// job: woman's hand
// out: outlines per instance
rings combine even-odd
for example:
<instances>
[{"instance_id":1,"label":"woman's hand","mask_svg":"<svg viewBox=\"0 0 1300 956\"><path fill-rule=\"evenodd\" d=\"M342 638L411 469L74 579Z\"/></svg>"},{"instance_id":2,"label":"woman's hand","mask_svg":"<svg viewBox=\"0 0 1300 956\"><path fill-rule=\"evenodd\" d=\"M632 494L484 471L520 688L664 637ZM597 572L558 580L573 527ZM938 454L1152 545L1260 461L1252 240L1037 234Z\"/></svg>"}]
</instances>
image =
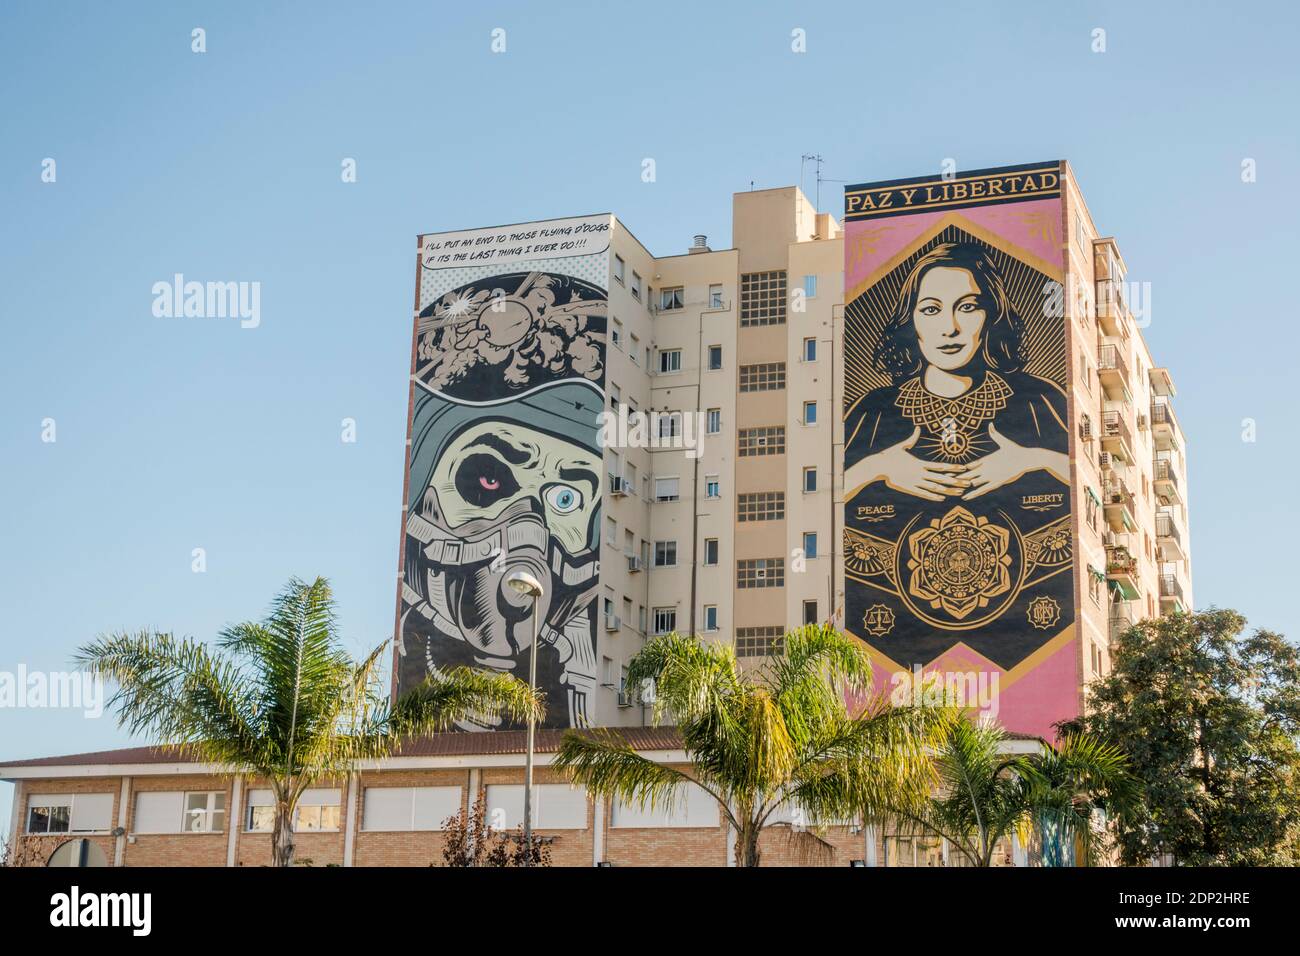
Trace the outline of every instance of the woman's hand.
<instances>
[{"instance_id":1,"label":"woman's hand","mask_svg":"<svg viewBox=\"0 0 1300 956\"><path fill-rule=\"evenodd\" d=\"M947 496L961 495L971 487L963 474L967 469L963 466L924 461L911 454L910 450L920 437L919 425L907 439L863 459L847 469L845 473L846 501L854 497L863 487L877 480L884 480L892 489L932 501L942 501Z\"/></svg>"},{"instance_id":2,"label":"woman's hand","mask_svg":"<svg viewBox=\"0 0 1300 956\"><path fill-rule=\"evenodd\" d=\"M973 499L1015 481L1028 472L1041 469L1049 471L1061 482L1068 483L1069 462L1067 455L1047 449L1020 445L1000 434L991 423L987 433L996 446L994 451L976 460L966 467L964 474L971 487L962 497L966 500Z\"/></svg>"}]
</instances>

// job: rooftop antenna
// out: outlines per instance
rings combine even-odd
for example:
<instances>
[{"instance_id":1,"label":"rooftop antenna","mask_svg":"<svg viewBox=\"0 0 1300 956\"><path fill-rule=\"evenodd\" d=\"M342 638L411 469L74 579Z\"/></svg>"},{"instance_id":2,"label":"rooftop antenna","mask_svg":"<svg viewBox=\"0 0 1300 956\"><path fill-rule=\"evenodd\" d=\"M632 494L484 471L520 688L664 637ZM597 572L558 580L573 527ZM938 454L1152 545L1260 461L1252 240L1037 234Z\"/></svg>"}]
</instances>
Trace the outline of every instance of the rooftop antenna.
<instances>
[{"instance_id":1,"label":"rooftop antenna","mask_svg":"<svg viewBox=\"0 0 1300 956\"><path fill-rule=\"evenodd\" d=\"M823 159L820 154L802 154L801 159L800 190L804 189L805 172L805 168L808 161L813 161L816 163L818 188L815 203L816 210L820 211L819 190L821 179L820 172Z\"/></svg>"}]
</instances>

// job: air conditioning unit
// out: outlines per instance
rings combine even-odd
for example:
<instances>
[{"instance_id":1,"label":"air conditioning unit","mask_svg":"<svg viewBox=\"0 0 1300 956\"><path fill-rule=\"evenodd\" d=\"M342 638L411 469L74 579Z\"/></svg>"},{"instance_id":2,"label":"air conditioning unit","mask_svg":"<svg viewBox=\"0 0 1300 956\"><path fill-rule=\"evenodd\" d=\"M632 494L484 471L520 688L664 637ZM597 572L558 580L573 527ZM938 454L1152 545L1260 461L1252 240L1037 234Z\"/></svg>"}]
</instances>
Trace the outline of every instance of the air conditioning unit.
<instances>
[{"instance_id":1,"label":"air conditioning unit","mask_svg":"<svg viewBox=\"0 0 1300 956\"><path fill-rule=\"evenodd\" d=\"M1110 452L1100 452L1098 458L1099 467L1103 470L1109 470L1113 468L1113 458Z\"/></svg>"},{"instance_id":2,"label":"air conditioning unit","mask_svg":"<svg viewBox=\"0 0 1300 956\"><path fill-rule=\"evenodd\" d=\"M1139 431L1145 431L1148 426L1148 417L1144 414L1139 414L1137 417L1137 427Z\"/></svg>"},{"instance_id":3,"label":"air conditioning unit","mask_svg":"<svg viewBox=\"0 0 1300 956\"><path fill-rule=\"evenodd\" d=\"M631 554L626 555L627 559L629 572L638 572L644 569L644 565L640 556Z\"/></svg>"},{"instance_id":4,"label":"air conditioning unit","mask_svg":"<svg viewBox=\"0 0 1300 956\"><path fill-rule=\"evenodd\" d=\"M1118 539L1116 533L1113 531L1107 531L1105 535L1105 545L1108 547L1115 547L1118 543Z\"/></svg>"},{"instance_id":5,"label":"air conditioning unit","mask_svg":"<svg viewBox=\"0 0 1300 956\"><path fill-rule=\"evenodd\" d=\"M626 496L630 490L630 483L623 477L610 475L610 493L614 496Z\"/></svg>"},{"instance_id":6,"label":"air conditioning unit","mask_svg":"<svg viewBox=\"0 0 1300 956\"><path fill-rule=\"evenodd\" d=\"M1080 435L1083 440L1091 440L1093 436L1091 421L1085 418L1080 424Z\"/></svg>"},{"instance_id":7,"label":"air conditioning unit","mask_svg":"<svg viewBox=\"0 0 1300 956\"><path fill-rule=\"evenodd\" d=\"M621 621L619 617L615 615L605 614L605 627L606 631L618 631L621 626Z\"/></svg>"}]
</instances>

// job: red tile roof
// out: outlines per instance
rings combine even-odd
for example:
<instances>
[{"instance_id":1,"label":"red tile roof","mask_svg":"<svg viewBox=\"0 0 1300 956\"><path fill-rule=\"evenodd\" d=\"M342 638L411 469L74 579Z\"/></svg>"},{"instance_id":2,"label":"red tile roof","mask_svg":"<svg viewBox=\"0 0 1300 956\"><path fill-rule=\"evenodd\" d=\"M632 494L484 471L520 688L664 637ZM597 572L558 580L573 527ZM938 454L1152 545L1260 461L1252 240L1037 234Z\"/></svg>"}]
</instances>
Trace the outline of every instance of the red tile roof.
<instances>
[{"instance_id":1,"label":"red tile roof","mask_svg":"<svg viewBox=\"0 0 1300 956\"><path fill-rule=\"evenodd\" d=\"M409 739L397 748L394 756L405 757L438 756L475 756L521 754L526 751L526 730L507 730L484 733L450 732ZM103 751L0 762L0 774L8 767L72 766L182 763L198 761L182 756L179 748L168 746L146 746ZM630 727L610 729L640 752L680 749L682 740L674 727ZM535 752L552 753L558 749L564 730L540 730L536 732Z\"/></svg>"}]
</instances>

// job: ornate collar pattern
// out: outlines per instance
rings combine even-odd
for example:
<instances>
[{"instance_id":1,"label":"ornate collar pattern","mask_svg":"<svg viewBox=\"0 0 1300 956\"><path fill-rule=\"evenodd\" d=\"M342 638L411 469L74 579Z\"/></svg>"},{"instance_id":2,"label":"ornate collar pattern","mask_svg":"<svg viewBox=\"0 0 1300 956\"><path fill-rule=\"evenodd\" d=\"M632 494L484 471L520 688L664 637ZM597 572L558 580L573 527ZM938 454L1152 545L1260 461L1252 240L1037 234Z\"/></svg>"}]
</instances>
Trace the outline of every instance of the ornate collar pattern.
<instances>
[{"instance_id":1,"label":"ornate collar pattern","mask_svg":"<svg viewBox=\"0 0 1300 956\"><path fill-rule=\"evenodd\" d=\"M963 395L952 399L937 396L925 389L919 377L908 380L901 386L895 403L905 417L939 438L934 450L949 461L966 461L976 452L971 439L972 434L1003 410L1014 391L1003 379L992 371L988 371L981 385Z\"/></svg>"}]
</instances>

